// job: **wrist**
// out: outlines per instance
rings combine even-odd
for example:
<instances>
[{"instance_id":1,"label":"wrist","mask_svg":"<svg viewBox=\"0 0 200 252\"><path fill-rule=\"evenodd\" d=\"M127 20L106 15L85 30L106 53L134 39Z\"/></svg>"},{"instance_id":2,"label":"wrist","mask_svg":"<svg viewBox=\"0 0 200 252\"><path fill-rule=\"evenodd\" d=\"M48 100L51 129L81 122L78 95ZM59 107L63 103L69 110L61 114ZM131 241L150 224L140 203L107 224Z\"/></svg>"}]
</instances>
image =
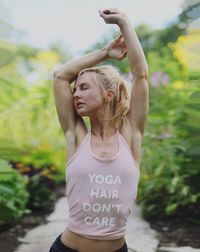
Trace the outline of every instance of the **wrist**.
<instances>
[{"instance_id":1,"label":"wrist","mask_svg":"<svg viewBox=\"0 0 200 252\"><path fill-rule=\"evenodd\" d=\"M120 28L120 29L128 25L129 25L129 20L127 16L123 16L123 18L122 18L118 21L118 25Z\"/></svg>"},{"instance_id":2,"label":"wrist","mask_svg":"<svg viewBox=\"0 0 200 252\"><path fill-rule=\"evenodd\" d=\"M109 48L110 47L106 46L105 47L101 49L101 53L102 53L103 60L105 60L109 59Z\"/></svg>"}]
</instances>

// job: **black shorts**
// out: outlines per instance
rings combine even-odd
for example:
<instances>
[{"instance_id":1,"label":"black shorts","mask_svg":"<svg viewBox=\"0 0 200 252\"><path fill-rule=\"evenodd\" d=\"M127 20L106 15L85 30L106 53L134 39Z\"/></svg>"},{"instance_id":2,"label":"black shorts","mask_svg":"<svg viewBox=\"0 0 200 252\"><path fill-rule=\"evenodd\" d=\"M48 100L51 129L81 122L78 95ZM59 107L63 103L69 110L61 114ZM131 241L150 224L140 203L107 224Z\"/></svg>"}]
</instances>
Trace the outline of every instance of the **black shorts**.
<instances>
[{"instance_id":1,"label":"black shorts","mask_svg":"<svg viewBox=\"0 0 200 252\"><path fill-rule=\"evenodd\" d=\"M60 234L53 243L50 248L49 252L78 252L78 251L63 244L63 242L61 240L61 235L63 234ZM119 249L114 252L128 252L128 248L126 242L126 240L124 244L120 249Z\"/></svg>"}]
</instances>

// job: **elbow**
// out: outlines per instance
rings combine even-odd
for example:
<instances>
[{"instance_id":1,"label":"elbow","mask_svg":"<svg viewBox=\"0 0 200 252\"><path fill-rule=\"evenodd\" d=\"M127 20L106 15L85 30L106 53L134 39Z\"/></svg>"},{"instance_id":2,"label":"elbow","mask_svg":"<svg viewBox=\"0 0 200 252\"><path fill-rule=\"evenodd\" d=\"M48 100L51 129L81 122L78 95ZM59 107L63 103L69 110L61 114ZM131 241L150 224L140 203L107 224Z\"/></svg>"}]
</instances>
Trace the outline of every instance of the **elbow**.
<instances>
[{"instance_id":1,"label":"elbow","mask_svg":"<svg viewBox=\"0 0 200 252\"><path fill-rule=\"evenodd\" d=\"M133 71L133 74L136 79L143 79L147 80L148 78L148 65L146 61L144 65L143 63L141 66L141 64L135 67Z\"/></svg>"},{"instance_id":2,"label":"elbow","mask_svg":"<svg viewBox=\"0 0 200 252\"><path fill-rule=\"evenodd\" d=\"M52 72L53 74L53 78L57 78L62 79L63 78L65 74L64 73L63 65L61 64L59 64L55 66Z\"/></svg>"},{"instance_id":3,"label":"elbow","mask_svg":"<svg viewBox=\"0 0 200 252\"><path fill-rule=\"evenodd\" d=\"M148 64L146 60L145 61L143 66L141 66L141 70L138 72L141 72L141 75L147 79L148 77Z\"/></svg>"},{"instance_id":4,"label":"elbow","mask_svg":"<svg viewBox=\"0 0 200 252\"><path fill-rule=\"evenodd\" d=\"M69 80L68 76L65 74L65 75L58 69L57 69L53 71L53 79L56 80L56 79L59 80L57 79L62 80Z\"/></svg>"},{"instance_id":5,"label":"elbow","mask_svg":"<svg viewBox=\"0 0 200 252\"><path fill-rule=\"evenodd\" d=\"M134 78L137 79L143 79L147 80L148 78L148 72L146 71L135 71Z\"/></svg>"},{"instance_id":6,"label":"elbow","mask_svg":"<svg viewBox=\"0 0 200 252\"><path fill-rule=\"evenodd\" d=\"M61 77L60 73L59 68L57 68L53 70L53 78L55 79L56 78L60 78Z\"/></svg>"},{"instance_id":7,"label":"elbow","mask_svg":"<svg viewBox=\"0 0 200 252\"><path fill-rule=\"evenodd\" d=\"M54 75L54 74L58 72L62 64L61 63L57 63L56 66L55 64L52 70L53 77Z\"/></svg>"},{"instance_id":8,"label":"elbow","mask_svg":"<svg viewBox=\"0 0 200 252\"><path fill-rule=\"evenodd\" d=\"M53 70L53 79L58 79L66 81L69 81L70 83L75 80L75 78L74 74L71 73L65 69L64 69L61 67L57 67L57 68Z\"/></svg>"}]
</instances>

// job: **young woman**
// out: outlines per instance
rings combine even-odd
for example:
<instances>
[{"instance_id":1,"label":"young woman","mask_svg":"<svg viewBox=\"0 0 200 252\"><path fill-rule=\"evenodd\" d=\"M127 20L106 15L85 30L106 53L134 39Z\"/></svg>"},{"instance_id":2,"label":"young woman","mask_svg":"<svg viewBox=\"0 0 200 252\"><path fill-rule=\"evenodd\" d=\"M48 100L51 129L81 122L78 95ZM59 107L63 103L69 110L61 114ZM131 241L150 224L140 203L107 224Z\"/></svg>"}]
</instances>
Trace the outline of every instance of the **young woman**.
<instances>
[{"instance_id":1,"label":"young woman","mask_svg":"<svg viewBox=\"0 0 200 252\"><path fill-rule=\"evenodd\" d=\"M69 209L69 220L67 228L56 239L50 248L50 252L78 251L83 252L128 252L125 236L127 219L132 210L133 202L136 198L140 172L141 144L148 112L148 85L147 81L148 69L144 54L136 34L127 16L119 10L111 8L99 11L100 15L107 24L117 24L122 34L102 49L73 60L61 66L54 70L54 88L55 100L58 116L62 129L67 140L67 154L68 160L66 168L66 192ZM111 66L105 66L95 67L96 64L108 59L120 60L127 56L134 81L130 96L127 91L126 86L118 71ZM92 127L88 130L82 117L88 116ZM70 87L70 83L74 83L73 92Z\"/></svg>"}]
</instances>

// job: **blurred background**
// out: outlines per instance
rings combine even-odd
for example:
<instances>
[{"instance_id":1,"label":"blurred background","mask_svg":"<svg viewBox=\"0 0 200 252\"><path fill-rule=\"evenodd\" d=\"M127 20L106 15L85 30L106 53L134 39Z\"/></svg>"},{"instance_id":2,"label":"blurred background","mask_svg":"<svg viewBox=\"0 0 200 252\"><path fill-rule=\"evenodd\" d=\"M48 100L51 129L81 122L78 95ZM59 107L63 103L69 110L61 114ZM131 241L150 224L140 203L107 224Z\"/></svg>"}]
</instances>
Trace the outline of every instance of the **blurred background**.
<instances>
[{"instance_id":1,"label":"blurred background","mask_svg":"<svg viewBox=\"0 0 200 252\"><path fill-rule=\"evenodd\" d=\"M95 1L89 0L82 1L78 0L70 1L66 0L52 1L0 0L0 227L5 231L8 225L13 225L23 217L35 211L51 211L57 198L60 196L58 188L65 188L66 141L60 127L55 108L52 84L52 71L54 67L82 54L101 48L118 34L120 30L115 26L105 24L98 14L98 10L110 7L116 7L127 13L137 33L147 59L149 67L150 110L142 147L141 175L138 191L137 203L141 206L144 218L153 223L155 219L164 221L170 218L180 223L184 221L194 225L200 225L200 159L199 155L200 145L199 127L200 75L200 0L184 0L152 1L144 0L120 1L116 0L114 5L112 0ZM118 67L125 78L131 82L131 76L127 58L119 62L110 61L104 62ZM88 117L84 119L89 127Z\"/></svg>"}]
</instances>

